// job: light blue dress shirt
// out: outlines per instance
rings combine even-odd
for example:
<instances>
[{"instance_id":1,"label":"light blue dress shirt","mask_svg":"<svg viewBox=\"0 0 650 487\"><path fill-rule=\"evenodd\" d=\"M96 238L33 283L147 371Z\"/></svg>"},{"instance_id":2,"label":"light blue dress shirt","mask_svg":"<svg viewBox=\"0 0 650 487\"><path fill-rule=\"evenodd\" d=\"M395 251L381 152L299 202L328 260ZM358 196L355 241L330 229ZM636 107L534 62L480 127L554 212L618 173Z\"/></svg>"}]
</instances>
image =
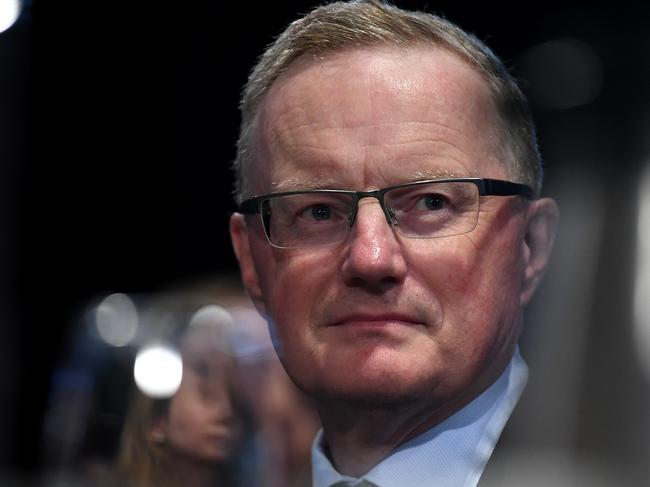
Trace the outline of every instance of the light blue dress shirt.
<instances>
[{"instance_id":1,"label":"light blue dress shirt","mask_svg":"<svg viewBox=\"0 0 650 487\"><path fill-rule=\"evenodd\" d=\"M429 486L452 487L472 487L476 486L496 443L522 392L528 378L528 369L517 348L510 364L492 385L465 407L434 427L401 445L386 458L359 479L339 474L324 452L322 430L315 438L312 449L313 487L327 487L342 485L354 487L370 486L387 487L424 487Z\"/></svg>"}]
</instances>

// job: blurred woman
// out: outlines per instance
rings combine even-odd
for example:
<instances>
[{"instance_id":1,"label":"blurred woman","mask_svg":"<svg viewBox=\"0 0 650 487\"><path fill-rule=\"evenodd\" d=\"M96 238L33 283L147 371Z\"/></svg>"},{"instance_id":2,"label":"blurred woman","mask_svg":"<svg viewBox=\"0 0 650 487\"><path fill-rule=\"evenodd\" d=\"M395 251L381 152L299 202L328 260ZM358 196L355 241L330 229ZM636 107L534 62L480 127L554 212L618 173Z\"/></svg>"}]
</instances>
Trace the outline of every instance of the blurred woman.
<instances>
[{"instance_id":1,"label":"blurred woman","mask_svg":"<svg viewBox=\"0 0 650 487\"><path fill-rule=\"evenodd\" d=\"M174 486L182 485L186 487L220 486L239 487L252 483L246 463L254 463L250 446L250 419L247 406L239 401L235 388L236 362L230 353L226 311L216 306L206 306L194 314L188 325L179 327L174 333L182 359L183 370L181 383L175 394L170 399L154 399L136 390L123 430L118 462L118 469L122 483L135 487Z\"/></svg>"}]
</instances>

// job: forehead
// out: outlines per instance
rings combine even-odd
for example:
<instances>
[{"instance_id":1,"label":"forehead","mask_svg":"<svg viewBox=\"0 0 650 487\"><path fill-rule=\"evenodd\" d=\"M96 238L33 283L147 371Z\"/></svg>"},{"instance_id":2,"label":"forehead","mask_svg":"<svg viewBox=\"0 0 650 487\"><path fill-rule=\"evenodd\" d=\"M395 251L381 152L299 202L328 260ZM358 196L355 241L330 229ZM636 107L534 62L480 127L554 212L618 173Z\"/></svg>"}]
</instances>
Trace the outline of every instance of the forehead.
<instances>
[{"instance_id":1,"label":"forehead","mask_svg":"<svg viewBox=\"0 0 650 487\"><path fill-rule=\"evenodd\" d=\"M378 45L365 47L340 49L320 54L307 53L298 58L273 83L265 100L267 107L286 102L292 102L291 97L284 99L278 95L288 92L298 94L305 91L311 93L315 87L322 89L326 87L317 82L336 77L336 83L329 86L328 94L337 94L343 90L355 90L370 94L366 91L381 88L398 97L423 93L434 94L439 93L450 94L467 89L476 92L487 93L487 86L480 74L458 55L443 48L430 45L399 46L393 45Z\"/></svg>"},{"instance_id":2,"label":"forehead","mask_svg":"<svg viewBox=\"0 0 650 487\"><path fill-rule=\"evenodd\" d=\"M222 327L213 323L207 323L198 325L190 325L182 339L181 344L181 350L184 356L188 358L205 358L216 357L222 354L227 354L229 351L229 345L227 333Z\"/></svg>"},{"instance_id":3,"label":"forehead","mask_svg":"<svg viewBox=\"0 0 650 487\"><path fill-rule=\"evenodd\" d=\"M390 184L437 174L468 176L491 170L496 158L497 116L487 85L481 76L463 60L450 52L428 46L402 47L383 46L330 53L317 58L311 55L303 56L278 78L261 104L254 126L253 138L257 163L256 170L258 190L281 190L292 180L298 187L311 180L314 186L328 185L327 178L333 178L332 185L340 186L342 173L351 180L350 184L370 186L385 178ZM363 172L363 181L354 178Z\"/></svg>"}]
</instances>

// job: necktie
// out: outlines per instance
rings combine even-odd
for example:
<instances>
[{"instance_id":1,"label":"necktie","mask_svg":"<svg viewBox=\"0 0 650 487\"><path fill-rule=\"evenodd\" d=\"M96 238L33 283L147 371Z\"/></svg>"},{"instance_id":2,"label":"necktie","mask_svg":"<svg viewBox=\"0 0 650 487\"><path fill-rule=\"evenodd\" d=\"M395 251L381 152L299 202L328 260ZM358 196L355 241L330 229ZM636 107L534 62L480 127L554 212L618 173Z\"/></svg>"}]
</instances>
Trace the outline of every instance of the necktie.
<instances>
[{"instance_id":1,"label":"necktie","mask_svg":"<svg viewBox=\"0 0 650 487\"><path fill-rule=\"evenodd\" d=\"M340 481L333 484L329 487L380 487L375 484L364 479L360 480L352 481Z\"/></svg>"}]
</instances>

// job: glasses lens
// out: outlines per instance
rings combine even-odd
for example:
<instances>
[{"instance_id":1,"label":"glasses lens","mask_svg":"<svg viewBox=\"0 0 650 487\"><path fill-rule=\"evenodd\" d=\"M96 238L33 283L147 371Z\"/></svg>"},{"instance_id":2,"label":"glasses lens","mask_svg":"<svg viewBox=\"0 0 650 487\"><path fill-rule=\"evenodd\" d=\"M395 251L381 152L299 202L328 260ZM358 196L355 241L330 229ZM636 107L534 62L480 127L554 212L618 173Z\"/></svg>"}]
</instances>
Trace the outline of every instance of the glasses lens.
<instances>
[{"instance_id":1,"label":"glasses lens","mask_svg":"<svg viewBox=\"0 0 650 487\"><path fill-rule=\"evenodd\" d=\"M354 207L354 199L352 195L343 193L320 192L316 191L271 197L262 203L262 216L266 233L271 244L281 248L311 247L333 245L339 243L344 240L350 229L350 220Z\"/></svg>"},{"instance_id":2,"label":"glasses lens","mask_svg":"<svg viewBox=\"0 0 650 487\"><path fill-rule=\"evenodd\" d=\"M469 232L474 229L477 223L479 210L479 192L477 186L470 182L431 182L392 189L385 194L385 204L394 216L397 231L406 237L437 237L457 235Z\"/></svg>"}]
</instances>

